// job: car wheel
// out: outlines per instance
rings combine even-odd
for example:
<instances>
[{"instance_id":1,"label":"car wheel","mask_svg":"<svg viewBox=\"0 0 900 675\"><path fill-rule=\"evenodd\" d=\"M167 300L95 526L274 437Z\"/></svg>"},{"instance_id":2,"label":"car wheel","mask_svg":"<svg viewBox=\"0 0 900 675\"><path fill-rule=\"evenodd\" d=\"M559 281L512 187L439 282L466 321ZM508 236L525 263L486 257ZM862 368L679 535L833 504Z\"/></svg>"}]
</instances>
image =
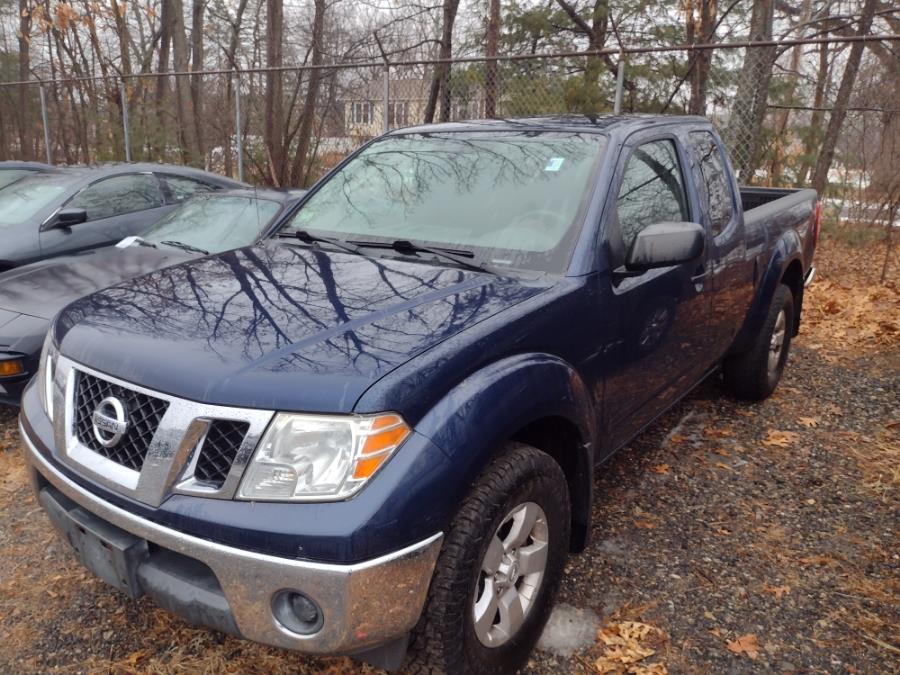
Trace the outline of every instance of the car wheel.
<instances>
[{"instance_id":1,"label":"car wheel","mask_svg":"<svg viewBox=\"0 0 900 675\"><path fill-rule=\"evenodd\" d=\"M412 636L407 670L414 673L489 674L513 673L525 663L547 620L561 578L569 546L570 528L570 504L566 479L559 465L547 454L531 446L512 442L488 467L467 496L451 524L438 559L423 614Z\"/></svg>"},{"instance_id":2,"label":"car wheel","mask_svg":"<svg viewBox=\"0 0 900 675\"><path fill-rule=\"evenodd\" d=\"M736 396L749 400L763 400L773 393L782 375L789 352L794 315L793 295L786 285L779 285L774 294L765 320L751 347L747 352L727 359L723 365L723 371L726 383Z\"/></svg>"}]
</instances>

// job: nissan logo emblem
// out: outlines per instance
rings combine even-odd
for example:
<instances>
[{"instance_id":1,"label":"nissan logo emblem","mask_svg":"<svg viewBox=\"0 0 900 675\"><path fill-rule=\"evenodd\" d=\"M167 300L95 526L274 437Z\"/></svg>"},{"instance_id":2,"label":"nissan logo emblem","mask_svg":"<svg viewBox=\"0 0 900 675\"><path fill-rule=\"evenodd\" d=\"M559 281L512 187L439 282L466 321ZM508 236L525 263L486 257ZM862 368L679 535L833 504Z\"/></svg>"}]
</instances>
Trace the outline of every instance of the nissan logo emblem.
<instances>
[{"instance_id":1,"label":"nissan logo emblem","mask_svg":"<svg viewBox=\"0 0 900 675\"><path fill-rule=\"evenodd\" d=\"M93 432L96 439L103 447L109 448L118 444L127 431L128 427L127 415L123 403L117 398L111 396L101 400L91 416Z\"/></svg>"}]
</instances>

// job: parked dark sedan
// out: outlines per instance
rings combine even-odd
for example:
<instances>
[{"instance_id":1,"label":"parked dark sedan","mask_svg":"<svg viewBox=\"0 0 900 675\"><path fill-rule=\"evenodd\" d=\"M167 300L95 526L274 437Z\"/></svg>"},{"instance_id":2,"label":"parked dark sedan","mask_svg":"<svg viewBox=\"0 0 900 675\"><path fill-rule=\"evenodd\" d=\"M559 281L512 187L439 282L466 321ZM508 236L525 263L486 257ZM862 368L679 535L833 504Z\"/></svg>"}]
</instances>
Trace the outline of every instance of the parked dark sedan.
<instances>
[{"instance_id":1,"label":"parked dark sedan","mask_svg":"<svg viewBox=\"0 0 900 675\"><path fill-rule=\"evenodd\" d=\"M37 162L15 161L2 161L0 164L0 189L12 183L37 172L48 171L62 171L50 165Z\"/></svg>"},{"instance_id":2,"label":"parked dark sedan","mask_svg":"<svg viewBox=\"0 0 900 675\"><path fill-rule=\"evenodd\" d=\"M242 183L207 172L184 167L156 164L111 164L97 167L42 171L21 178L0 191L0 271L45 258L111 244L127 236L138 234L162 215L196 192L216 189L247 187Z\"/></svg>"},{"instance_id":3,"label":"parked dark sedan","mask_svg":"<svg viewBox=\"0 0 900 675\"><path fill-rule=\"evenodd\" d=\"M239 189L197 195L159 220L139 236L128 237L116 245L36 262L0 274L0 402L17 404L25 385L35 371L39 354L50 320L64 306L79 298L127 279L210 253L217 253L251 244L267 236L278 225L280 218L306 192L301 190L286 191Z\"/></svg>"}]
</instances>

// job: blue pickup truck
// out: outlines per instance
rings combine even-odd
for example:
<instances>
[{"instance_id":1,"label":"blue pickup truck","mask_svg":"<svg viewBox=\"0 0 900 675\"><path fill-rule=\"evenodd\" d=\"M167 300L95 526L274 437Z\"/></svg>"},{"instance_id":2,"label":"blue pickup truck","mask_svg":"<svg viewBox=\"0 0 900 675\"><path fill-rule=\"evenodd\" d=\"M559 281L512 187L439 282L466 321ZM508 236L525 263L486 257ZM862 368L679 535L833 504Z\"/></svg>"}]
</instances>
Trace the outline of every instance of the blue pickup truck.
<instances>
[{"instance_id":1,"label":"blue pickup truck","mask_svg":"<svg viewBox=\"0 0 900 675\"><path fill-rule=\"evenodd\" d=\"M699 117L603 116L525 119L433 125L392 132L364 146L313 187L270 241L158 270L78 300L58 315L45 343L39 372L24 394L19 424L39 501L84 565L113 586L135 597L142 595L195 623L263 643L312 654L348 654L380 666L414 672L508 673L522 666L547 620L568 553L583 548L590 530L593 470L705 378L719 371L736 396L757 401L770 395L779 381L799 319L820 224L815 191L738 188L720 140L710 123Z\"/></svg>"}]
</instances>

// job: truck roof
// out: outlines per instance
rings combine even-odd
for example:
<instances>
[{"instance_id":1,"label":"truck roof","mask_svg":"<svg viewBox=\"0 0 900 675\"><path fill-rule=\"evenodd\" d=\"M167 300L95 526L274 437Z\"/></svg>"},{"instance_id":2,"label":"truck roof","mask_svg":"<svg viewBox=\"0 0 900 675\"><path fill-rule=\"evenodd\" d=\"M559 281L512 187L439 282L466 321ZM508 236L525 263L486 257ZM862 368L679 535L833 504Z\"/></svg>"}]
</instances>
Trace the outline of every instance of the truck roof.
<instances>
[{"instance_id":1,"label":"truck roof","mask_svg":"<svg viewBox=\"0 0 900 675\"><path fill-rule=\"evenodd\" d=\"M666 115L633 113L616 115L610 114L587 115L583 114L564 114L549 116L476 120L421 125L399 129L391 132L387 135L400 135L414 133L433 133L487 131L516 131L523 130L548 131L610 132L614 130L628 132L657 125L674 123L709 124L708 120L702 116L688 115Z\"/></svg>"}]
</instances>

